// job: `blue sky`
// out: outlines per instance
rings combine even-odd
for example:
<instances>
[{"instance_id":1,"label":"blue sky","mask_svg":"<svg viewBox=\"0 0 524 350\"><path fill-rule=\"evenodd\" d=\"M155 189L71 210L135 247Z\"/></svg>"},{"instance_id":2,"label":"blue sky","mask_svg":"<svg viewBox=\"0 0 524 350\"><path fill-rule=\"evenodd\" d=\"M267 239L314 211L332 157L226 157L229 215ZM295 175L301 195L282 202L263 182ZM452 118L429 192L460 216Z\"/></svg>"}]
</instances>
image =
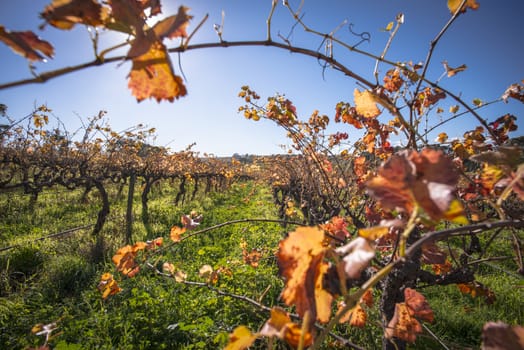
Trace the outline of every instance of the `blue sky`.
<instances>
[{"instance_id":1,"label":"blue sky","mask_svg":"<svg viewBox=\"0 0 524 350\"><path fill-rule=\"evenodd\" d=\"M43 84L27 85L0 91L0 103L7 104L9 117L19 119L29 114L34 106L46 104L71 132L81 126L80 118L85 119L106 109L108 122L117 131L141 123L157 129L156 145L167 146L176 151L196 141L195 150L221 155L230 155L234 153L271 154L282 152L279 144L287 144L284 132L268 121L253 122L245 119L237 111L242 101L237 95L242 85L249 85L264 98L280 92L294 102L301 117L306 120L315 109L333 118L336 102L353 100L354 81L333 70L323 71L316 59L273 48L261 47L198 49L182 53L180 62L187 80L188 95L172 103L149 100L138 103L127 88L127 77L131 63L111 64L63 76ZM483 1L479 0L480 8L460 16L436 48L429 70L428 78L437 79L444 71L441 61L447 60L453 68L465 63L469 68L452 78L443 78L440 84L470 102L476 97L486 101L497 99L509 85L524 80L524 47L520 38L524 11L524 0ZM355 32L369 32L372 41L361 44L358 48L380 55L388 38L388 33L381 31L401 11L406 18L385 58L394 61L424 61L431 41L451 16L444 0L371 0L319 1L305 0L303 21L319 31L330 32L346 19ZM189 33L208 12L209 19L194 37L192 43L216 42L218 38L213 29L213 24L220 23L222 10L225 14L224 40L264 40L266 33L266 20L272 0L246 0L181 1L163 0L163 12L167 15L175 13L179 5L189 6L194 17L188 29ZM13 31L31 30L55 46L55 58L45 63L36 63L37 72L41 72L88 61L94 57L86 27L78 26L70 31L61 31L49 26L42 31L37 26L43 22L37 17L49 0L18 0L0 2L0 24ZM0 84L29 77L28 62L0 42ZM519 130L512 136L524 135L524 104L511 100L508 104L499 103L478 111L489 122L506 113L512 113L518 117ZM334 56L349 68L373 81L373 60L335 46ZM279 1L272 24L272 37L277 40L278 32L286 36L295 22ZM464 115L439 130L447 132L450 137L457 137L478 125L472 116ZM322 40L296 27L291 38L293 44L317 50ZM123 41L123 37L110 33L102 34L101 48ZM350 34L347 25L337 31L337 36L351 44L359 40ZM445 116L449 116L447 109L453 102L449 98L444 101ZM353 142L359 135L344 127ZM178 56L172 55L175 69L179 75ZM433 113L429 122L438 122L440 117ZM386 65L380 65L382 75L390 68ZM289 1L295 8L300 1ZM175 40L167 46L177 46Z\"/></svg>"}]
</instances>

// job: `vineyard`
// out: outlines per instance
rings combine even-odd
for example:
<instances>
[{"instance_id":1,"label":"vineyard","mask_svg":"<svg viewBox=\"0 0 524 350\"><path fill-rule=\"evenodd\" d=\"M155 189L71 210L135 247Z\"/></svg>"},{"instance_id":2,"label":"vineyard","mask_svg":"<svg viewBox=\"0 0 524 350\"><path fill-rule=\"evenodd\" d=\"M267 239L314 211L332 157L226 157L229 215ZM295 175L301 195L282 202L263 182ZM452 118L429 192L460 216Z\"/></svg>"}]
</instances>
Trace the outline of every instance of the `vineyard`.
<instances>
[{"instance_id":1,"label":"vineyard","mask_svg":"<svg viewBox=\"0 0 524 350\"><path fill-rule=\"evenodd\" d=\"M271 1L266 41L224 41L223 24L213 26L219 42L189 44L207 16L188 33L193 17L183 5L176 13L154 23L150 20L162 12L160 1L54 1L40 14L46 25L65 31L80 25L127 36L121 44L99 51L97 34L92 36L95 61L43 73L0 85L0 90L42 82L85 69L121 61L132 61L127 85L138 102L148 99L174 103L188 93L183 78L175 73L169 54L215 47L260 46L286 50L318 61L357 82L352 101L336 103L332 117L315 110L308 116L301 115L293 101L283 94L262 97L251 85L238 87L238 112L248 121L273 124L286 135L288 144L280 155L219 157L195 151L193 144L178 152L152 143L160 131L140 124L117 132L104 111L82 121L82 127L71 132L47 105L36 106L26 117L10 116L8 104L0 104L0 347L8 349L166 349L464 349L505 350L524 349L524 235L524 138L518 134L519 117L507 112L487 118L482 113L487 106L524 103L524 84L515 81L493 102L475 98L471 103L443 86L442 77L453 79L468 68L464 65L452 68L445 61L443 76L431 81L428 68L435 48L452 25L481 6L474 0L447 0L450 19L432 41L425 62L390 62L385 56L405 18L401 13L383 29L390 37L382 53L373 54L358 47L367 36L349 31L361 41L351 46L333 33L321 33L304 21L299 3ZM294 28L301 28L330 48L339 47L376 62L373 72L356 72L328 51L295 46L290 36L271 37L271 21L276 10L288 11ZM32 62L53 57L53 45L29 31L10 31L0 25L0 41ZM477 124L458 138L448 137L445 126L458 118L468 118ZM180 39L180 46L167 47L168 39ZM124 56L109 56L123 47L129 49ZM454 101L446 112L442 106L445 99ZM380 74L379 65L389 67Z\"/></svg>"}]
</instances>

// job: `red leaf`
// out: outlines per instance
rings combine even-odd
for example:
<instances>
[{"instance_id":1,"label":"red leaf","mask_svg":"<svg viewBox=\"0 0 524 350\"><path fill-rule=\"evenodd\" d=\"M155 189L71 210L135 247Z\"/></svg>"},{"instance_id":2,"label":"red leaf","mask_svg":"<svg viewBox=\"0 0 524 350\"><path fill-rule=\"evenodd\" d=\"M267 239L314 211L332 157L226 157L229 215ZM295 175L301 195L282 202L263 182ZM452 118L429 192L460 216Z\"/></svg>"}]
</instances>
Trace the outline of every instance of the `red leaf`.
<instances>
[{"instance_id":1,"label":"red leaf","mask_svg":"<svg viewBox=\"0 0 524 350\"><path fill-rule=\"evenodd\" d=\"M16 32L12 32L6 31L4 27L0 25L0 41L2 41L15 52L32 61L40 61L45 59L42 54L52 59L54 52L53 46L48 42L39 38L37 35L30 31Z\"/></svg>"},{"instance_id":2,"label":"red leaf","mask_svg":"<svg viewBox=\"0 0 524 350\"><path fill-rule=\"evenodd\" d=\"M404 291L405 301L406 304L409 308L412 315L420 319L432 323L434 320L434 314L424 296L418 292L410 288L406 288Z\"/></svg>"}]
</instances>

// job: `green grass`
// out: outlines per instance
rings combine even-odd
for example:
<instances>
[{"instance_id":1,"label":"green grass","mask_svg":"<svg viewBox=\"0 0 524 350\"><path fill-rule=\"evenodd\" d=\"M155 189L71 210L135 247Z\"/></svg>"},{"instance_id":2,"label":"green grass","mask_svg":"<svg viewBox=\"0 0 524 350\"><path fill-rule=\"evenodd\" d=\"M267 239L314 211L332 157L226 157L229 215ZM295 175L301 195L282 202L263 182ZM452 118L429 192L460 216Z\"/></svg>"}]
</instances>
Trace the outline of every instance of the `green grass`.
<instances>
[{"instance_id":1,"label":"green grass","mask_svg":"<svg viewBox=\"0 0 524 350\"><path fill-rule=\"evenodd\" d=\"M28 197L13 192L0 198L0 247L19 244L17 248L0 252L0 348L21 349L42 344L43 339L29 332L35 324L59 321L60 335L50 343L60 349L94 348L105 349L220 349L227 343L228 335L237 325L244 324L255 332L269 316L256 307L230 295L220 295L211 288L176 283L174 279L161 276L146 267L134 278L120 277L110 259L118 248L124 245L125 223L125 198L116 198L117 187L110 187L111 215L102 232L106 248L105 259L95 264L91 261L91 250L94 240L89 230L82 230L60 238L32 242L36 238L95 221L99 205L96 191L90 194L88 204L80 203L81 191L64 191L60 188L47 190L42 194L33 212L28 212ZM278 224L253 221L228 225L191 237L164 251L152 261L159 269L166 261L187 273L189 281L206 282L197 272L203 264L210 264L215 270L225 269L213 287L227 293L249 297L271 307L279 303L283 282L279 277L274 254L280 240L290 228L285 229ZM488 320L501 320L511 324L524 323L522 279L513 273L516 265L509 260L481 264L479 280L494 291L497 300L489 306L483 299L461 294L456 286L421 288L435 313L435 322L426 326L451 349L479 348L481 326ZM167 247L170 227L179 223L181 215L194 210L205 215L200 228L240 219L257 218L275 219L277 214L268 188L251 182L234 184L228 191L197 196L196 200L175 206L176 187L165 184L152 192L149 205L151 233L147 233L141 221L140 193L138 186L134 204L133 240L138 241L163 236ZM338 325L336 331L368 349L380 348L382 334L377 301L369 311L369 322L363 330ZM123 289L121 293L102 301L97 285L103 272L112 272ZM241 242L246 242L248 250L255 249L262 253L260 265L256 268L243 263ZM426 330L409 349L442 349L439 344ZM511 244L494 244L489 256L512 255ZM253 348L265 348L266 342L258 340ZM336 348L336 344L329 340L325 348ZM501 242L507 243L507 235L501 234ZM287 348L280 343L275 348Z\"/></svg>"}]
</instances>

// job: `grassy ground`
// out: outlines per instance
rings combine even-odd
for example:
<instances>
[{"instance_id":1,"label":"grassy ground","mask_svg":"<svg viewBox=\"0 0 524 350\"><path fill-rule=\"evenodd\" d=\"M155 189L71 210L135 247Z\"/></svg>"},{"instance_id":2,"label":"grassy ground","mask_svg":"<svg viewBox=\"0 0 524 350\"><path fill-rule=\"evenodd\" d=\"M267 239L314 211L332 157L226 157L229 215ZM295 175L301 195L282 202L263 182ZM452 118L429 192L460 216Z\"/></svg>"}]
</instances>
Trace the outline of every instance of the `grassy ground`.
<instances>
[{"instance_id":1,"label":"grassy ground","mask_svg":"<svg viewBox=\"0 0 524 350\"><path fill-rule=\"evenodd\" d=\"M23 349L43 343L43 338L30 333L35 324L58 321L60 335L50 343L58 349L220 349L227 341L228 334L240 323L255 331L269 316L255 306L235 298L232 294L248 297L267 306L277 305L283 282L278 276L274 254L280 240L288 230L275 223L253 221L228 225L194 236L164 251L153 262L160 268L165 261L188 274L186 280L201 283L207 281L198 274L201 265L208 264L221 272L214 288L231 295L224 295L206 286L181 284L145 268L134 278L119 278L122 292L103 301L96 287L103 272L110 272L117 276L111 257L118 248L124 245L125 219L125 198L118 198L116 188L110 188L112 203L110 218L103 231L107 252L102 262L93 263L90 247L94 240L87 228L59 238L32 242L36 238L78 226L94 223L99 205L96 192L91 193L87 204L80 202L82 192L53 189L44 192L31 212L28 197L14 192L0 197L0 248L17 244L16 248L0 252L0 349ZM522 279L511 273L512 263L483 265L479 280L494 291L497 300L491 305L482 299L461 294L456 285L421 289L435 312L435 323L429 325L412 349L444 349L429 333L433 333L451 349L479 348L481 326L488 320L502 320L509 323L524 323ZM244 218L276 219L276 210L271 203L271 196L267 188L249 182L236 184L229 191L202 196L178 206L174 205L175 189L165 185L153 191L150 204L150 218L152 233L148 235L140 220L139 193L135 200L134 241L163 236L168 244L170 226L179 223L180 216L194 210L203 214L202 228ZM363 330L338 326L337 330L365 348L379 348L382 331L375 306L370 311L371 317ZM243 262L241 243L248 251L257 250L262 257L257 268ZM497 253L511 254L509 249L497 245ZM254 347L265 348L265 343L261 340ZM330 342L325 347L334 349L336 344Z\"/></svg>"}]
</instances>

